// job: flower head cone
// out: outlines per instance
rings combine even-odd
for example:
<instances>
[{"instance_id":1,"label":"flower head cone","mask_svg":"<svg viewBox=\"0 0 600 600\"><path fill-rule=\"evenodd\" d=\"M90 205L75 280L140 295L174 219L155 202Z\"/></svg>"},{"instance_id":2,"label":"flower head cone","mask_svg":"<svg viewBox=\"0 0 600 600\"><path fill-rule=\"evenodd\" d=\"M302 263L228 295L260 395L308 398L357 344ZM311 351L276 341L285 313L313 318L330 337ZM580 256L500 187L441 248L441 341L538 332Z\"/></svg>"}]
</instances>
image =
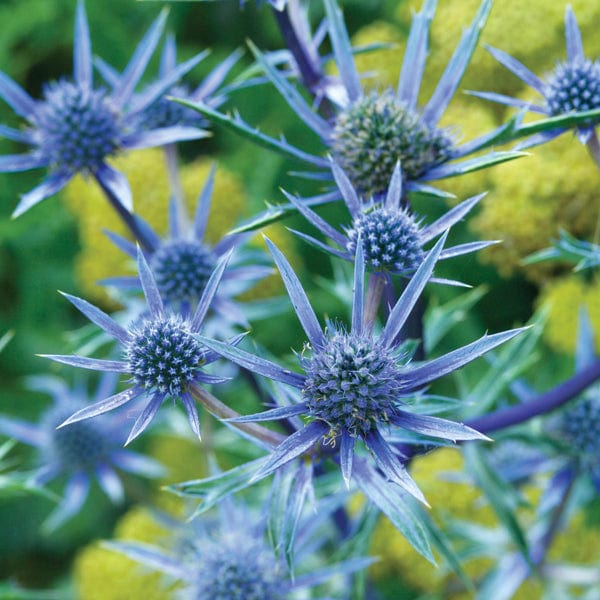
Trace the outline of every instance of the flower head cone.
<instances>
[{"instance_id":1,"label":"flower head cone","mask_svg":"<svg viewBox=\"0 0 600 600\"><path fill-rule=\"evenodd\" d=\"M366 201L354 187L344 171L336 163L332 162L333 177L350 214L351 222L342 233L335 229L301 201L286 193L286 197L315 227L334 242L335 246L328 245L302 232L294 231L298 236L322 250L349 261L354 261L359 240L361 244L366 267L369 271L406 276L411 276L424 260L426 253L424 246L462 219L486 194L480 194L462 202L430 225L423 226L417 215L409 209L402 207L402 185L401 165L397 163L384 195L375 196ZM439 259L444 259L479 250L494 242L477 242L463 244L443 250Z\"/></svg>"},{"instance_id":2,"label":"flower head cone","mask_svg":"<svg viewBox=\"0 0 600 600\"><path fill-rule=\"evenodd\" d=\"M439 126L440 120L460 82L491 6L490 1L484 0L472 23L465 33L429 101L424 107L418 107L418 98L427 52L429 26L435 9L435 1L426 0L422 9L414 18L397 88L381 92L367 92L363 89L342 15L333 0L327 0L325 4L328 29L339 78L325 78L319 98L324 95L332 107L333 117L324 118L307 102L293 85L252 45L253 51L265 73L299 117L321 140L326 150L346 172L356 190L367 196L384 193L398 160L402 163L408 191L431 190L428 182L461 174L490 164L514 158L514 154L498 153L466 161L456 162L480 148L492 133L458 146L451 135ZM257 140L261 144L318 169L328 171L328 159L304 151L281 139L271 138L250 127L237 114L230 118L200 104L186 103L208 117ZM336 190L314 197L313 202L323 202L339 198Z\"/></svg>"},{"instance_id":3,"label":"flower head cone","mask_svg":"<svg viewBox=\"0 0 600 600\"><path fill-rule=\"evenodd\" d=\"M204 291L193 314L187 317L167 312L155 279L142 251L138 250L138 267L140 280L148 306L148 312L128 327L124 327L98 308L77 297L64 294L81 312L118 342L122 352L122 360L95 359L82 356L56 355L46 355L51 359L65 364L95 370L128 374L131 387L79 410L64 422L63 426L105 413L139 398L146 398L148 402L135 421L126 443L130 442L143 432L155 416L166 397L180 399L184 406L192 429L200 437L200 426L194 399L189 390L191 386L203 383L219 383L226 379L204 372L203 367L216 359L217 355L199 342L197 338L228 261L230 253L218 262L207 283Z\"/></svg>"},{"instance_id":4,"label":"flower head cone","mask_svg":"<svg viewBox=\"0 0 600 600\"><path fill-rule=\"evenodd\" d=\"M592 480L596 488L600 492L600 408L599 385L592 385L582 395L572 401L555 414L548 420L547 429L548 435L559 443L563 456L568 457L566 469L573 467L575 471L587 474ZM575 359L575 371L579 373L589 366L597 359L594 342L594 330L587 310L582 307L579 312L579 323Z\"/></svg>"},{"instance_id":5,"label":"flower head cone","mask_svg":"<svg viewBox=\"0 0 600 600\"><path fill-rule=\"evenodd\" d=\"M310 548L314 553L317 527L304 519L299 525L303 533L303 540L298 542L295 554L299 562L298 573L293 577L284 561L267 542L265 516L256 515L244 506L225 502L216 518L207 514L188 523L174 522L171 529L175 533L170 540L165 540L164 549L146 544L137 544L123 541L111 542L107 546L153 569L163 572L176 580L179 590L174 597L183 600L196 600L202 598L214 600L288 600L301 590L306 592L315 586L327 583L332 574L332 566L314 570L309 573L302 573L302 560ZM335 573L344 575L368 566L373 560L365 558L355 558L346 560L335 565ZM319 527L323 521L313 519Z\"/></svg>"},{"instance_id":6,"label":"flower head cone","mask_svg":"<svg viewBox=\"0 0 600 600\"><path fill-rule=\"evenodd\" d=\"M198 198L193 223L189 224L187 216L175 200L171 201L169 209L169 233L163 240L144 222L150 245L145 254L161 297L168 306L175 307L183 314L188 314L198 305L217 263L249 234L227 235L213 245L209 245L206 238L215 174L213 166ZM222 284L213 299L211 307L219 316L222 322L248 325L243 312L231 298L235 295L241 293L251 286L259 279L271 273L271 268L264 266L247 264L243 252L238 252L222 278ZM133 243L114 233L108 233L110 239L123 251L133 259L137 257L137 248ZM140 278L118 277L105 280L105 284L121 287L140 287Z\"/></svg>"},{"instance_id":7,"label":"flower head cone","mask_svg":"<svg viewBox=\"0 0 600 600\"><path fill-rule=\"evenodd\" d=\"M416 395L433 380L455 370L517 334L520 329L483 337L464 347L437 358L420 363L410 362L409 354L398 339L401 330L427 282L440 255L446 236L444 235L426 256L392 309L379 335L372 332L372 324L366 322L364 298L364 257L361 243L357 245L352 306L352 320L349 328L334 324L323 330L298 279L285 258L273 244L269 245L297 315L308 339L299 360L303 373L294 372L241 350L207 339L207 346L231 360L262 375L300 390L300 401L258 414L234 419L238 422L272 420L302 416L298 430L277 446L256 475L255 479L269 474L293 459L306 453L317 452L322 444L333 446L345 481L349 486L357 442L362 442L386 477L420 500L424 498L400 461L393 446L386 439L387 432L407 430L420 434L448 440L487 439L481 434L459 423L414 412L411 406Z\"/></svg>"},{"instance_id":8,"label":"flower head cone","mask_svg":"<svg viewBox=\"0 0 600 600\"><path fill-rule=\"evenodd\" d=\"M125 150L161 145L181 140L203 137L207 134L201 129L180 126L156 128L145 130L140 129L138 113L158 98L201 59L201 55L193 58L178 67L167 77L161 79L133 110L131 103L134 90L158 42L166 21L166 11L161 13L142 40L127 67L111 90L94 86L90 37L83 1L79 0L77 7L74 47L74 79L61 79L46 85L43 99L35 100L6 74L0 72L0 96L16 113L27 121L27 127L18 130L4 126L0 127L1 136L32 147L28 154L0 156L0 172L14 172L47 167L48 174L41 184L23 196L14 213L18 216L46 198L61 190L76 173L90 174L129 211L132 207L131 193L125 178L107 163L107 159Z\"/></svg>"},{"instance_id":9,"label":"flower head cone","mask_svg":"<svg viewBox=\"0 0 600 600\"><path fill-rule=\"evenodd\" d=\"M538 104L500 94L489 92L472 92L478 96L499 103L551 117L600 109L600 62L585 58L580 30L571 6L567 6L565 14L565 31L567 60L558 63L551 74L544 81L516 59L496 48L488 48L494 58L526 84L535 90L544 101ZM534 135L521 146L530 146L551 140L567 130L564 126L556 128ZM588 142L600 117L596 117L577 126L578 137L583 144Z\"/></svg>"},{"instance_id":10,"label":"flower head cone","mask_svg":"<svg viewBox=\"0 0 600 600\"><path fill-rule=\"evenodd\" d=\"M70 390L62 380L49 377L40 377L32 380L32 385L53 397L54 402L41 416L39 422L35 424L0 415L0 432L35 448L37 452L37 467L33 475L33 483L43 485L57 478L66 478L64 498L45 523L44 528L50 532L77 514L85 503L92 481L96 480L106 495L116 504L124 499L124 489L116 470L120 470L148 477L156 477L163 474L162 468L156 461L121 447L126 436L125 422L113 415L105 415L91 422L77 422L62 428L58 428L73 412L85 406L88 396L87 390L81 385ZM115 391L116 378L112 375L104 375L95 394L97 400Z\"/></svg>"}]
</instances>

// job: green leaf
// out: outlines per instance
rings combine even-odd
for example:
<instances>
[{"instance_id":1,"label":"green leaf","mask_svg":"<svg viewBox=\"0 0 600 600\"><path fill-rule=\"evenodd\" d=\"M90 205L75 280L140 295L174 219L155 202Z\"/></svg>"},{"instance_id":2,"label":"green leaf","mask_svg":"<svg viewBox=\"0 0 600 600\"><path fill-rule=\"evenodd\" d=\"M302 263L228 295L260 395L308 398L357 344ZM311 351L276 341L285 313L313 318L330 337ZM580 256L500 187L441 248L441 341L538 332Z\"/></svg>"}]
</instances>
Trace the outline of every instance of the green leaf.
<instances>
[{"instance_id":1,"label":"green leaf","mask_svg":"<svg viewBox=\"0 0 600 600\"><path fill-rule=\"evenodd\" d=\"M179 495L187 497L198 498L202 501L193 515L196 516L205 512L216 505L224 498L249 486L249 482L263 465L268 457L262 457L224 472L206 478L184 482L165 487L167 490Z\"/></svg>"},{"instance_id":2,"label":"green leaf","mask_svg":"<svg viewBox=\"0 0 600 600\"><path fill-rule=\"evenodd\" d=\"M452 327L465 319L470 310L488 291L485 286L480 286L440 306L436 306L428 310L425 316L424 331L424 344L427 356L435 349L439 341L445 337Z\"/></svg>"},{"instance_id":3,"label":"green leaf","mask_svg":"<svg viewBox=\"0 0 600 600\"><path fill-rule=\"evenodd\" d=\"M414 507L414 503L408 494L404 493L400 487L385 480L380 476L366 463L361 459L355 458L355 467L353 473L354 478L363 492L388 518L393 525L420 554L435 566L435 561L424 525L418 511Z\"/></svg>"},{"instance_id":4,"label":"green leaf","mask_svg":"<svg viewBox=\"0 0 600 600\"><path fill-rule=\"evenodd\" d=\"M240 116L236 111L233 116L220 113L201 103L196 103L179 98L169 97L167 98L174 101L198 112L213 122L233 131L260 146L283 155L309 163L321 168L328 168L328 163L326 159L304 152L287 143L283 137L279 140L271 137L248 125Z\"/></svg>"},{"instance_id":5,"label":"green leaf","mask_svg":"<svg viewBox=\"0 0 600 600\"><path fill-rule=\"evenodd\" d=\"M490 504L513 541L524 557L529 561L529 548L526 538L517 518L514 510L520 503L520 499L516 491L506 482L499 477L487 463L483 456L480 448L475 444L465 443L463 447L463 453L467 462L466 467L484 493Z\"/></svg>"},{"instance_id":6,"label":"green leaf","mask_svg":"<svg viewBox=\"0 0 600 600\"><path fill-rule=\"evenodd\" d=\"M0 351L2 351L6 346L12 338L14 335L14 331L12 330L8 330L0 339Z\"/></svg>"}]
</instances>

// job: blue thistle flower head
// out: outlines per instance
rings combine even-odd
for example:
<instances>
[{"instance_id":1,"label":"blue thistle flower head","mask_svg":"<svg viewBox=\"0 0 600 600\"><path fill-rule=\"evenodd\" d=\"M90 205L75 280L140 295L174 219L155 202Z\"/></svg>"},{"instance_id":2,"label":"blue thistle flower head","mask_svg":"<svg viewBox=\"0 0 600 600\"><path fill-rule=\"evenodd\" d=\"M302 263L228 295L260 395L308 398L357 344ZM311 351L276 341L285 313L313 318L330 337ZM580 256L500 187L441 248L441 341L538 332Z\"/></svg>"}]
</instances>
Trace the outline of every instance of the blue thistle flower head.
<instances>
[{"instance_id":1,"label":"blue thistle flower head","mask_svg":"<svg viewBox=\"0 0 600 600\"><path fill-rule=\"evenodd\" d=\"M119 148L122 129L119 112L112 106L106 90L83 87L66 80L51 83L46 87L43 100L33 117L37 129L36 135L39 139L39 153L53 170L71 175L78 172L93 172L101 167L105 158L114 154Z\"/></svg>"},{"instance_id":2,"label":"blue thistle flower head","mask_svg":"<svg viewBox=\"0 0 600 600\"><path fill-rule=\"evenodd\" d=\"M127 438L126 445L142 433L156 415L165 398L181 399L193 431L200 437L200 426L194 399L189 390L200 383L220 383L228 379L204 372L204 367L216 359L217 355L203 346L197 339L231 254L231 251L219 261L211 275L193 313L183 316L167 312L154 277L142 251L138 250L137 256L139 276L148 305L148 309L141 318L125 328L98 308L77 297L64 294L81 312L118 342L122 352L122 360L108 360L66 355L46 355L51 359L66 364L94 370L129 374L131 387L79 410L69 417L61 426L66 426L105 413L141 397L148 397L148 402L137 418Z\"/></svg>"},{"instance_id":3,"label":"blue thistle flower head","mask_svg":"<svg viewBox=\"0 0 600 600\"><path fill-rule=\"evenodd\" d=\"M44 526L47 530L53 530L77 514L86 501L92 480L96 480L106 495L115 503L120 503L125 496L118 469L147 477L156 477L164 474L164 469L155 461L121 447L127 434L124 421L114 415L104 415L94 421L79 422L63 427L59 427L70 415L86 406L90 396L85 385L81 384L71 389L60 379L47 376L32 378L31 387L52 395L53 403L40 417L38 423L30 423L6 416L0 416L0 433L10 436L35 448L37 453L37 466L32 482L42 485L58 478L67 478L63 501L47 520ZM92 398L98 400L103 399L115 391L117 379L113 374L103 376Z\"/></svg>"},{"instance_id":4,"label":"blue thistle flower head","mask_svg":"<svg viewBox=\"0 0 600 600\"><path fill-rule=\"evenodd\" d=\"M288 594L283 590L290 585L286 573L281 572L281 566L276 561L272 549L267 546L264 540L242 531L223 535L215 539L203 540L201 553L195 557L195 577L186 596L193 599L210 598L216 600L284 600Z\"/></svg>"},{"instance_id":5,"label":"blue thistle flower head","mask_svg":"<svg viewBox=\"0 0 600 600\"><path fill-rule=\"evenodd\" d=\"M340 111L336 117L332 133L332 156L346 173L357 190L367 197L382 193L386 189L397 162L401 162L403 175L408 180L413 181L418 179L432 168L450 160L454 153L454 143L449 133L444 130L429 126L407 102L398 99L390 89L382 93L373 93L361 96Z\"/></svg>"},{"instance_id":6,"label":"blue thistle flower head","mask_svg":"<svg viewBox=\"0 0 600 600\"><path fill-rule=\"evenodd\" d=\"M467 426L446 419L412 412L411 406L424 388L435 379L458 368L519 333L515 330L484 337L466 346L435 359L418 363L411 361L411 354L400 340L400 333L421 292L430 278L446 238L445 234L428 253L394 306L380 333L376 334L365 310L364 295L364 257L361 243L357 244L353 289L351 326L348 330L339 325L331 325L323 331L299 281L285 257L271 242L267 241L298 317L308 339L300 358L301 373L293 372L272 362L212 340L201 339L208 347L244 367L279 382L296 388L300 393L295 403L256 414L235 418L231 422L247 422L290 418L303 414L307 423L277 446L256 473L254 479L266 476L301 455L317 451L320 444L331 445L339 454L339 462L344 479L349 486L352 471L355 443L362 442L369 449L377 465L387 478L423 502L423 495L396 456L392 446L384 437L389 433L403 429L427 436L450 440L487 438Z\"/></svg>"},{"instance_id":7,"label":"blue thistle flower head","mask_svg":"<svg viewBox=\"0 0 600 600\"><path fill-rule=\"evenodd\" d=\"M184 393L186 386L194 381L204 361L205 352L190 330L190 324L178 315L168 315L164 317L145 319L131 329L131 336L125 351L128 368L136 385L152 392L157 392L177 397Z\"/></svg>"},{"instance_id":8,"label":"blue thistle flower head","mask_svg":"<svg viewBox=\"0 0 600 600\"><path fill-rule=\"evenodd\" d=\"M193 89L188 83L178 83L166 88L160 83L164 81L176 82L182 74L189 70L189 61L178 65L176 44L174 35L167 35L162 52L158 80L148 86L138 94L134 94L131 100L132 111L136 116L136 126L143 130L152 130L168 128L178 128L183 132L192 128L206 128L209 123L197 112L169 99L173 97L193 102L202 102L215 109L227 99L227 93L235 86L221 87L226 77L242 54L240 50L236 50L209 72L202 82ZM96 59L97 65L104 79L114 88L118 86L122 76L112 67L100 59ZM205 50L193 59L195 65L208 56L209 52ZM157 86L162 89L161 95L156 94Z\"/></svg>"},{"instance_id":9,"label":"blue thistle flower head","mask_svg":"<svg viewBox=\"0 0 600 600\"><path fill-rule=\"evenodd\" d=\"M140 217L136 217L147 235L149 247L146 251L148 263L160 295L166 304L188 315L193 307L197 306L219 261L235 247L249 237L250 233L227 235L213 246L209 246L205 240L216 170L214 165L199 195L192 224L181 202L175 198L171 200L169 208L169 234L163 239L157 234ZM211 307L224 323L235 323L247 326L247 322L232 298L272 272L271 268L259 264L249 265L250 259L255 263L260 259L257 254L247 255L242 251L237 251L230 267L223 277L223 283L217 292ZM137 258L138 251L135 245L118 234L106 232L114 244L133 259ZM140 279L128 277L117 277L104 280L104 284L125 288L140 287Z\"/></svg>"},{"instance_id":10,"label":"blue thistle flower head","mask_svg":"<svg viewBox=\"0 0 600 600\"><path fill-rule=\"evenodd\" d=\"M200 297L216 264L217 259L208 247L197 241L190 241L183 239L170 239L162 243L151 256L150 265L162 296L167 302L197 301Z\"/></svg>"},{"instance_id":11,"label":"blue thistle flower head","mask_svg":"<svg viewBox=\"0 0 600 600\"><path fill-rule=\"evenodd\" d=\"M181 76L195 66L204 57L200 54L176 68L156 82L144 95L134 98L134 90L157 45L166 21L166 11L162 12L147 32L122 75L114 75L110 89L94 86L90 37L83 1L79 0L76 15L73 57L74 61L73 79L65 78L45 85L43 99L35 100L12 79L0 71L0 97L28 124L23 130L0 126L0 136L30 146L29 153L0 156L0 172L15 172L45 167L49 174L35 189L23 195L13 215L18 216L33 206L62 189L76 173L91 174L102 187L110 191L127 210L132 210L131 192L124 176L107 164L107 159L122 151L161 145L183 140L205 137L208 133L201 129L171 123L166 126L147 128L140 127L139 114L165 94Z\"/></svg>"},{"instance_id":12,"label":"blue thistle flower head","mask_svg":"<svg viewBox=\"0 0 600 600\"><path fill-rule=\"evenodd\" d=\"M581 33L575 16L571 7L567 6L565 14L565 31L567 60L558 62L554 70L544 81L516 59L501 50L494 48L487 48L494 58L539 94L544 101L538 104L490 92L473 92L471 94L499 103L550 117L600 108L600 62L587 59L584 53ZM532 136L520 147L527 147L546 142L568 130L564 128L559 127ZM600 118L582 122L577 128L578 137L582 144L588 142L596 125L600 122Z\"/></svg>"},{"instance_id":13,"label":"blue thistle flower head","mask_svg":"<svg viewBox=\"0 0 600 600\"><path fill-rule=\"evenodd\" d=\"M561 413L556 433L559 440L568 448L569 452L575 454L584 462L594 461L600 470L600 399L595 394L591 396L584 396L571 405L565 408Z\"/></svg>"},{"instance_id":14,"label":"blue thistle flower head","mask_svg":"<svg viewBox=\"0 0 600 600\"><path fill-rule=\"evenodd\" d=\"M406 209L389 210L382 206L378 206L363 212L354 220L351 228L347 231L348 241L346 248L352 255L356 255L356 247L359 239L361 241L366 263L376 271L407 272L414 272L421 263L425 255L422 245L420 228L414 216Z\"/></svg>"},{"instance_id":15,"label":"blue thistle flower head","mask_svg":"<svg viewBox=\"0 0 600 600\"><path fill-rule=\"evenodd\" d=\"M305 385L302 390L302 398L306 403L308 416L314 419L320 419L331 427L326 437L336 439L342 431L354 438L365 438L379 426L391 423L397 415L397 399L403 388L403 374L397 352L374 340L371 335L348 332L342 326L333 326L322 346L311 351L307 348L308 357L302 356L301 363L306 375Z\"/></svg>"},{"instance_id":16,"label":"blue thistle flower head","mask_svg":"<svg viewBox=\"0 0 600 600\"><path fill-rule=\"evenodd\" d=\"M353 262L360 244L366 267L373 272L390 273L405 276L411 276L423 261L426 253L425 246L464 217L486 194L481 194L463 201L434 222L424 226L421 219L407 207L403 207L403 190L405 190L400 163L396 163L384 193L367 198L353 185L347 173L333 160L331 166L333 177L352 219L351 224L345 228L343 233L337 230L307 206L307 202L284 192L289 201L313 225L332 241L334 245L324 243L311 236L299 231L293 231L301 238L320 249L336 256ZM479 250L495 242L482 241L457 245L442 252L439 258L444 259ZM433 279L438 282L455 283L447 280Z\"/></svg>"},{"instance_id":17,"label":"blue thistle flower head","mask_svg":"<svg viewBox=\"0 0 600 600\"><path fill-rule=\"evenodd\" d=\"M460 145L438 124L459 85L491 8L491 0L482 0L480 7L452 56L432 96L424 106L419 106L419 95L428 49L428 32L437 4L436 0L425 0L422 8L413 20L397 89L368 93L363 89L354 58L354 53L341 11L334 0L326 0L324 4L328 31L335 63L340 77L328 77L323 74L326 58L320 56L317 50L322 38L308 39L304 45L306 63L302 71L312 73L313 83L311 90L318 102L308 102L284 73L276 68L273 61L250 44L257 61L267 76L305 125L315 133L322 142L324 148L342 167L359 192L368 196L384 193L398 160L402 163L407 191L433 191L428 182L457 175L517 156L513 153L495 153L466 161L460 160L484 147L501 129ZM188 105L210 118L225 124L273 150L325 172L324 177L329 177L329 161L324 156L313 154L295 146L284 139L274 139L251 127L238 115L229 117L201 103ZM339 193L335 189L317 197L323 202L339 199ZM324 99L328 104L329 118L324 118L319 111ZM302 23L303 37L310 37L308 24Z\"/></svg>"},{"instance_id":18,"label":"blue thistle flower head","mask_svg":"<svg viewBox=\"0 0 600 600\"><path fill-rule=\"evenodd\" d=\"M326 507L319 516L311 515L310 519L301 518L296 524L303 535L294 539L294 554L298 561L295 578L280 553L276 552L267 541L265 516L225 499L219 507L218 514L206 513L184 523L170 519L169 529L173 532L172 538L164 540L164 548L126 542L109 542L107 546L141 563L175 578L179 584L175 597L185 600L282 600L298 597L296 592L309 594L316 586L326 584L330 581L334 572L340 577L366 567L374 561L367 558L351 558L334 565L303 572L303 558L309 553L314 556L326 538L323 524L333 509Z\"/></svg>"},{"instance_id":19,"label":"blue thistle flower head","mask_svg":"<svg viewBox=\"0 0 600 600\"><path fill-rule=\"evenodd\" d=\"M545 98L549 115L558 115L576 111L586 111L600 108L600 62L584 59L577 61L559 63L546 84Z\"/></svg>"},{"instance_id":20,"label":"blue thistle flower head","mask_svg":"<svg viewBox=\"0 0 600 600\"><path fill-rule=\"evenodd\" d=\"M196 112L180 104L173 102L165 97L161 97L142 112L139 118L139 124L144 129L154 129L174 126L179 125L186 127L205 127L209 123ZM191 98L192 94L192 90L187 85L176 85L169 90L168 95L180 98Z\"/></svg>"}]
</instances>

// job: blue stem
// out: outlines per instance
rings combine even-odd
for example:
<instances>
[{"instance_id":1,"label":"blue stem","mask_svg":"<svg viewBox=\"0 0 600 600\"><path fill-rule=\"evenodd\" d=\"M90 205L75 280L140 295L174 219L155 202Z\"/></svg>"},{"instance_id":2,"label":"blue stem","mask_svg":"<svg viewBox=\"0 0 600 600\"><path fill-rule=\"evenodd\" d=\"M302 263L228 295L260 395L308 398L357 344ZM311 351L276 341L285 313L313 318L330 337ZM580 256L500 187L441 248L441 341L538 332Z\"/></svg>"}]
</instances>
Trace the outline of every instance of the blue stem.
<instances>
[{"instance_id":1,"label":"blue stem","mask_svg":"<svg viewBox=\"0 0 600 600\"><path fill-rule=\"evenodd\" d=\"M121 203L117 197L112 192L99 178L96 178L97 183L99 184L109 202L116 212L121 220L129 230L130 232L143 249L149 252L153 251L153 246L151 242L140 227L134 214L129 212Z\"/></svg>"},{"instance_id":2,"label":"blue stem","mask_svg":"<svg viewBox=\"0 0 600 600\"><path fill-rule=\"evenodd\" d=\"M524 422L534 417L551 411L558 408L578 395L590 385L600 378L600 358L567 380L547 392L541 394L532 400L518 405L505 408L496 411L467 421L467 425L483 433L488 433Z\"/></svg>"}]
</instances>

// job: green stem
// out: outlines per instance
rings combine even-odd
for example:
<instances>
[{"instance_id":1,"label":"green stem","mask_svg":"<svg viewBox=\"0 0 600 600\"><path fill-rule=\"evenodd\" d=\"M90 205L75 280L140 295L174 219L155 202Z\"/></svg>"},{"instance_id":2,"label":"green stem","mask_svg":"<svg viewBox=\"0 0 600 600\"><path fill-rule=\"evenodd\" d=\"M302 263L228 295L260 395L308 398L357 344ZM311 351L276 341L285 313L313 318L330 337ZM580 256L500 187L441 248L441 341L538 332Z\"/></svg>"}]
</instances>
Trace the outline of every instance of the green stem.
<instances>
[{"instance_id":1,"label":"green stem","mask_svg":"<svg viewBox=\"0 0 600 600\"><path fill-rule=\"evenodd\" d=\"M238 417L241 415L227 406L209 392L196 384L193 383L189 385L188 390L198 403L202 405L212 414L220 419L228 419ZM287 437L255 423L231 423L230 425L251 436L264 442L271 447L275 447L282 443Z\"/></svg>"}]
</instances>

